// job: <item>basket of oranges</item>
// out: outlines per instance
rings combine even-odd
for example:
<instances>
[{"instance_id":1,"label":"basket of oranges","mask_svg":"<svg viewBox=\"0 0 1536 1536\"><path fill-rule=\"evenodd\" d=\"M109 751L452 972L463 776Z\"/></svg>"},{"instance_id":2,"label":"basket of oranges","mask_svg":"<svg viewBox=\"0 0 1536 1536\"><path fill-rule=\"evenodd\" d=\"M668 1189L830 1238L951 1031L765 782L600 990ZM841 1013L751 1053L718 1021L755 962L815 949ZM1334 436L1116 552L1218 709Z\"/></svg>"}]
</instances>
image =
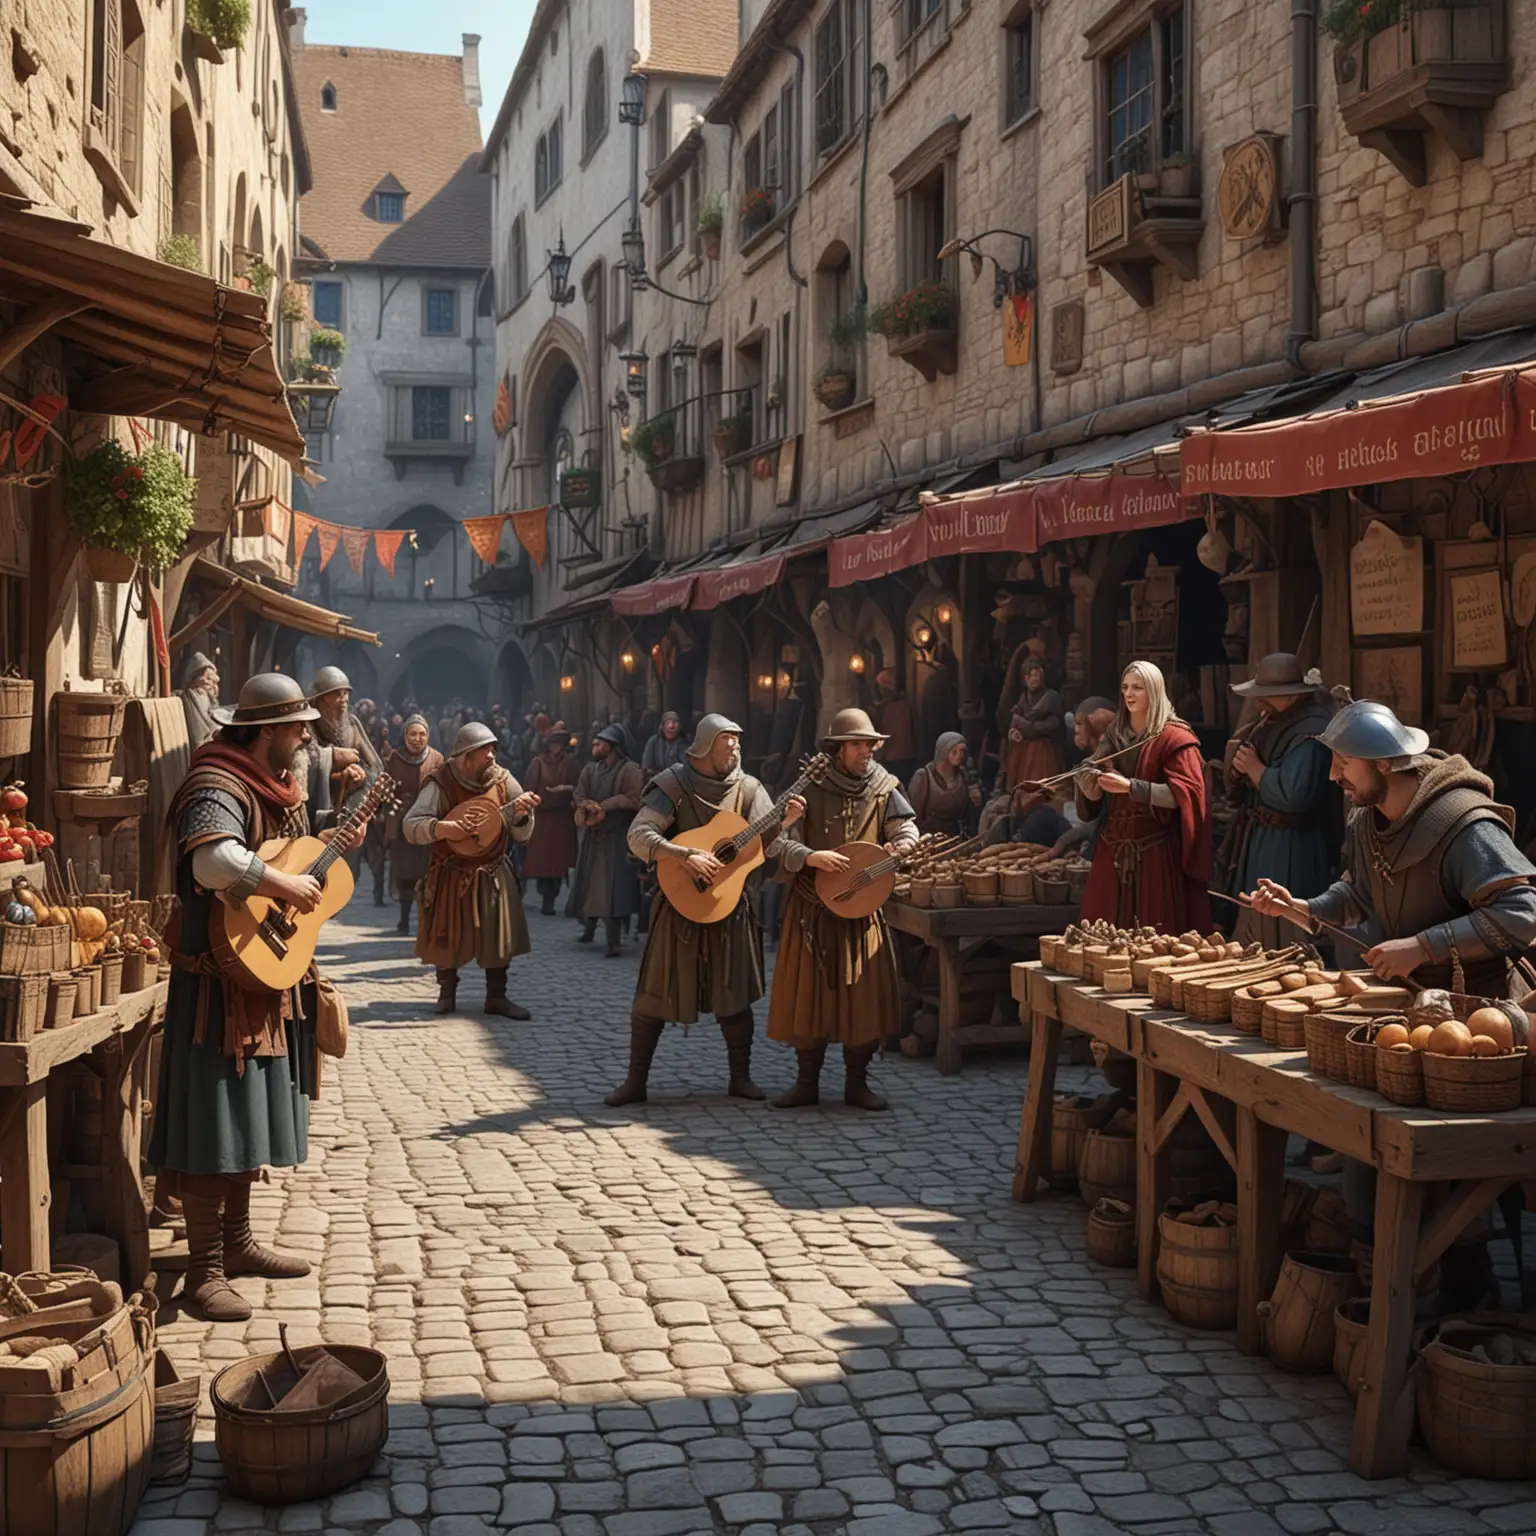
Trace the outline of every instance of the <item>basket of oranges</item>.
<instances>
[{"instance_id":1,"label":"basket of oranges","mask_svg":"<svg viewBox=\"0 0 1536 1536\"><path fill-rule=\"evenodd\" d=\"M1423 1104L1440 1112L1501 1113L1520 1106L1528 1046L1529 1026L1524 1010L1510 1002L1437 990L1420 992L1403 1019L1382 1025L1375 1033L1377 1090L1397 1104Z\"/></svg>"}]
</instances>

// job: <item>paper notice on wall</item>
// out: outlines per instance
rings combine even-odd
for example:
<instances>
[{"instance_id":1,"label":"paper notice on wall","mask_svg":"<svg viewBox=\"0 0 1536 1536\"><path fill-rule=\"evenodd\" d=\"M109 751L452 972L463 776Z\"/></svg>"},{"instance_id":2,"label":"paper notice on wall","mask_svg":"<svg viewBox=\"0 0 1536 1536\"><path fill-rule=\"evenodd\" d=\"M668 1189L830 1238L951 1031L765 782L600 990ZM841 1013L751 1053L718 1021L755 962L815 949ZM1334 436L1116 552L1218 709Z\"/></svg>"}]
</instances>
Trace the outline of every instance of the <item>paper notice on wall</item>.
<instances>
[{"instance_id":1,"label":"paper notice on wall","mask_svg":"<svg viewBox=\"0 0 1536 1536\"><path fill-rule=\"evenodd\" d=\"M1381 522L1372 520L1350 554L1350 579L1352 630L1355 636L1403 634L1415 633L1423 629L1423 540L1417 537L1401 538Z\"/></svg>"},{"instance_id":2,"label":"paper notice on wall","mask_svg":"<svg viewBox=\"0 0 1536 1536\"><path fill-rule=\"evenodd\" d=\"M1495 568L1450 576L1450 593L1453 669L1474 669L1504 666L1507 660L1507 637L1500 573Z\"/></svg>"}]
</instances>

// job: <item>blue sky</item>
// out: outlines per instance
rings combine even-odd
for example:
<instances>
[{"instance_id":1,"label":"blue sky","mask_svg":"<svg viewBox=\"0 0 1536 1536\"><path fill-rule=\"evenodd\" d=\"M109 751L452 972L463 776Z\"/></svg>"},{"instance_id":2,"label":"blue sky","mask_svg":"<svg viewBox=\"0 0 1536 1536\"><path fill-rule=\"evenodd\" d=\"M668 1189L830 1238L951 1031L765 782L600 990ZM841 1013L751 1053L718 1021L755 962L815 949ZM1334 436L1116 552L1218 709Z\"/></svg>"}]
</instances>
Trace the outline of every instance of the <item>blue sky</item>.
<instances>
[{"instance_id":1,"label":"blue sky","mask_svg":"<svg viewBox=\"0 0 1536 1536\"><path fill-rule=\"evenodd\" d=\"M306 37L311 42L434 53L460 54L462 33L481 34L480 57L484 103L481 114L483 131L488 133L523 44L534 8L534 0L403 0L306 0Z\"/></svg>"}]
</instances>

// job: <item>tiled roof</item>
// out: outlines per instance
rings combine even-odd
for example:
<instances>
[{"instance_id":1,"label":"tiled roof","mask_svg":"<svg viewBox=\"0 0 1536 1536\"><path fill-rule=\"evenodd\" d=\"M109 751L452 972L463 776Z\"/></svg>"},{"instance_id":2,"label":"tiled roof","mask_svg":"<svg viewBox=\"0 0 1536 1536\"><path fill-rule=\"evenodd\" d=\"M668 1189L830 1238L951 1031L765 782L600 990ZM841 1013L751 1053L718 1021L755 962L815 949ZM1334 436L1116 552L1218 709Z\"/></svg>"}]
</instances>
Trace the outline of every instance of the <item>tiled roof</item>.
<instances>
[{"instance_id":1,"label":"tiled roof","mask_svg":"<svg viewBox=\"0 0 1536 1536\"><path fill-rule=\"evenodd\" d=\"M722 78L730 69L738 51L738 12L736 0L652 0L650 7L650 46L637 67L639 71L712 79Z\"/></svg>"},{"instance_id":2,"label":"tiled roof","mask_svg":"<svg viewBox=\"0 0 1536 1536\"><path fill-rule=\"evenodd\" d=\"M485 268L491 261L491 187L478 170L481 143L477 110L466 101L460 57L309 44L293 50L295 82L313 169L313 190L300 201L300 226L305 242L333 261L389 265ZM392 182L409 190L402 224L381 224L370 216L372 193ZM336 89L336 111L321 111L321 88L328 82Z\"/></svg>"}]
</instances>

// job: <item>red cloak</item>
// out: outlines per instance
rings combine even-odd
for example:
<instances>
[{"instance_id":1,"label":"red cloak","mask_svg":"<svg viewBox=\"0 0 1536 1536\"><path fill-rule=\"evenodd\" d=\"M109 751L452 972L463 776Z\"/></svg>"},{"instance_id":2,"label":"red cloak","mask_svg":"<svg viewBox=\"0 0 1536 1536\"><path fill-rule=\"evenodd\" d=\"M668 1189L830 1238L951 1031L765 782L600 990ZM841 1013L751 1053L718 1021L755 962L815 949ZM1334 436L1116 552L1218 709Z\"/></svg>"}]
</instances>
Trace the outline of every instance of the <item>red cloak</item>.
<instances>
[{"instance_id":1,"label":"red cloak","mask_svg":"<svg viewBox=\"0 0 1536 1536\"><path fill-rule=\"evenodd\" d=\"M1203 759L1197 737L1183 722L1173 721L1141 749L1132 778L1169 785L1177 802L1171 810L1134 802L1129 795L1105 795L1101 815L1107 818L1098 841L1081 911L1083 919L1105 918L1121 927L1150 923L1165 933L1212 930L1208 890L1212 867L1212 842Z\"/></svg>"}]
</instances>

